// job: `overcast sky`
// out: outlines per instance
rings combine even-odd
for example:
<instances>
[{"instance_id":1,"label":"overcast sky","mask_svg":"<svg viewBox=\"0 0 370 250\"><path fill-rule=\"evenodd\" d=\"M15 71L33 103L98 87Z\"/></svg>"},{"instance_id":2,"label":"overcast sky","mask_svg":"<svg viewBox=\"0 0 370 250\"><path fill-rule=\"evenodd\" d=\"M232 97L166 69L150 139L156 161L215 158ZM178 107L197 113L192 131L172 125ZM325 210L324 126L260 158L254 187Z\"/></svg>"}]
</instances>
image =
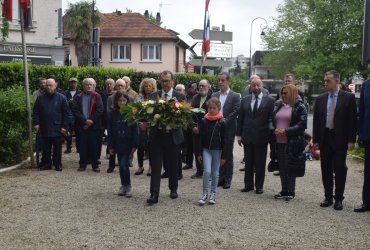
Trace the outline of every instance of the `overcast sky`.
<instances>
[{"instance_id":1,"label":"overcast sky","mask_svg":"<svg viewBox=\"0 0 370 250\"><path fill-rule=\"evenodd\" d=\"M146 9L154 15L160 11L162 19L162 26L178 32L181 39L191 46L198 41L191 38L188 33L194 29L203 29L205 0L95 0L97 7L101 13L111 13L117 9L125 13L128 8L134 12L138 12L143 14ZM233 32L233 57L240 54L249 55L251 23L254 18L259 17L265 18L270 26L273 22L272 18L277 16L276 9L278 5L283 3L285 0L210 0L209 10L210 16L211 27L225 25L225 30ZM253 24L252 45L252 54L257 50L263 49L263 44L260 38L261 28L265 26L265 22L261 19L256 19ZM68 3L72 3L79 2L79 0L63 0L63 10L67 9Z\"/></svg>"}]
</instances>

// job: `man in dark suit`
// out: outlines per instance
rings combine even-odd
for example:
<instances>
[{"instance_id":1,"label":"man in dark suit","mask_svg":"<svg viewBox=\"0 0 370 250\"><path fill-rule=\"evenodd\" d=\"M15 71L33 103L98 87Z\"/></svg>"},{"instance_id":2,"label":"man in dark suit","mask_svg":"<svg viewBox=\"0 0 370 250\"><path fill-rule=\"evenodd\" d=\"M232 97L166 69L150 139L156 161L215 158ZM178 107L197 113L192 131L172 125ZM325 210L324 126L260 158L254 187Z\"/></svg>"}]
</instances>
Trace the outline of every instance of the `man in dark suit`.
<instances>
[{"instance_id":1,"label":"man in dark suit","mask_svg":"<svg viewBox=\"0 0 370 250\"><path fill-rule=\"evenodd\" d=\"M72 110L73 98L76 95L81 92L77 87L78 82L77 78L73 77L72 76L69 80L69 84L70 84L69 88L65 93L70 109ZM69 121L68 127L68 131L64 137L65 137L66 141L66 150L63 152L66 153L71 153L72 143L72 139L74 131L74 121L72 120L73 121ZM76 146L77 148L77 143Z\"/></svg>"},{"instance_id":2,"label":"man in dark suit","mask_svg":"<svg viewBox=\"0 0 370 250\"><path fill-rule=\"evenodd\" d=\"M333 204L333 170L335 173L335 192L334 199L335 199L334 210L343 210L342 203L347 173L346 161L347 151L353 148L356 137L356 130L357 118L355 96L351 93L339 89L338 84L340 81L340 74L333 70L325 72L324 81L327 92L317 97L314 110L313 123L313 141L316 146L320 148L321 164L322 177L325 194L325 198L320 205L322 207L327 207Z\"/></svg>"},{"instance_id":3,"label":"man in dark suit","mask_svg":"<svg viewBox=\"0 0 370 250\"><path fill-rule=\"evenodd\" d=\"M208 109L207 102L211 97L212 93L211 89L211 85L207 79L202 79L199 83L199 89L198 94L195 95L192 100L191 106L194 108L201 108L205 110L207 112ZM196 173L191 176L192 179L199 178L203 177L203 163L198 161L196 158L196 169L197 167ZM199 113L201 112L194 114L195 118L195 122L199 125L200 121L202 120L205 114L206 113ZM195 126L192 131L193 134L197 134L199 133L198 126ZM194 136L192 134L192 139L193 139L192 143L196 144ZM193 148L195 148L195 145L194 146Z\"/></svg>"},{"instance_id":4,"label":"man in dark suit","mask_svg":"<svg viewBox=\"0 0 370 250\"><path fill-rule=\"evenodd\" d=\"M272 115L274 107L274 99L262 92L263 86L261 79L256 78L251 81L250 87L252 94L243 98L241 102L238 120L238 125L236 134L238 138L238 144L244 147L245 168L244 187L241 191L246 192L253 190L255 185L257 194L262 194L264 181L267 152L267 148L269 140L269 134L272 127ZM255 182L254 179L254 171L255 173Z\"/></svg>"},{"instance_id":5,"label":"man in dark suit","mask_svg":"<svg viewBox=\"0 0 370 250\"><path fill-rule=\"evenodd\" d=\"M227 149L226 156L226 162L220 169L219 181L218 186L223 186L224 189L229 189L231 185L232 178L233 172L233 151L235 136L237 125L237 115L239 114L240 100L240 94L235 92L230 89L230 78L229 74L225 72L220 72L217 77L220 90L211 96L219 99L221 103L221 111L226 121L226 128L227 126L226 135L227 139L225 148Z\"/></svg>"},{"instance_id":6,"label":"man in dark suit","mask_svg":"<svg viewBox=\"0 0 370 250\"><path fill-rule=\"evenodd\" d=\"M150 128L149 138L150 144L150 151L152 167L150 189L150 197L146 200L149 205L157 203L160 189L161 171L164 162L167 166L167 173L169 180L170 198L175 200L178 196L177 192L178 184L178 161L180 146L180 144L184 141L183 130L175 125L164 128L160 128L156 126ZM166 70L161 73L160 78L161 90L151 94L150 99L158 99L168 100L172 98L176 98L180 101L185 100L185 95L179 93L173 89L174 83L174 77L172 72Z\"/></svg>"},{"instance_id":7,"label":"man in dark suit","mask_svg":"<svg viewBox=\"0 0 370 250\"><path fill-rule=\"evenodd\" d=\"M80 158L78 171L85 171L88 163L90 161L94 172L100 172L99 163L99 157L100 147L99 143L101 139L102 122L102 118L104 106L100 95L95 91L96 83L93 78L85 78L83 81L83 91L76 95L73 100L73 113L75 117L75 127L79 142L79 152Z\"/></svg>"},{"instance_id":8,"label":"man in dark suit","mask_svg":"<svg viewBox=\"0 0 370 250\"><path fill-rule=\"evenodd\" d=\"M56 91L57 85L54 79L50 78L46 80L45 93L41 94L36 100L33 110L33 122L35 130L40 132L43 144L42 156L42 160L39 167L40 170L50 170L54 164L56 171L62 171L61 154L62 148L61 135L66 133L68 124L70 117L70 110L66 98L61 94Z\"/></svg>"},{"instance_id":9,"label":"man in dark suit","mask_svg":"<svg viewBox=\"0 0 370 250\"><path fill-rule=\"evenodd\" d=\"M354 212L361 212L370 211L370 128L370 78L362 84L361 88L361 92L359 106L359 139L363 142L365 150L364 173L364 180L362 196L362 205L354 209Z\"/></svg>"}]
</instances>

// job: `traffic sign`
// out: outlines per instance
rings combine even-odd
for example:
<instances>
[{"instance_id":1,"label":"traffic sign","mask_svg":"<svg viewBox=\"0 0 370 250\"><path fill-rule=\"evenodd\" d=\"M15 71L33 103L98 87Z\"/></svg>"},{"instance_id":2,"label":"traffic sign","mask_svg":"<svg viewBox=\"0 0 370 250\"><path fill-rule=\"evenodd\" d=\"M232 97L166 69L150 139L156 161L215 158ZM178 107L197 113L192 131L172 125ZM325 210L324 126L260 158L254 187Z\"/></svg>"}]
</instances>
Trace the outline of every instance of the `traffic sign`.
<instances>
[{"instance_id":1,"label":"traffic sign","mask_svg":"<svg viewBox=\"0 0 370 250\"><path fill-rule=\"evenodd\" d=\"M217 41L232 41L232 32L226 31L219 31L211 30L210 33L210 40ZM203 38L203 30L199 29L193 29L189 34L192 38L198 40L202 40Z\"/></svg>"},{"instance_id":2,"label":"traffic sign","mask_svg":"<svg viewBox=\"0 0 370 250\"><path fill-rule=\"evenodd\" d=\"M207 57L210 58L231 58L232 56L232 44L217 43L213 43L211 42L210 46L210 50L207 54ZM192 46L192 48L195 54L200 57L201 56L202 46L203 43L202 42L198 42Z\"/></svg>"},{"instance_id":3,"label":"traffic sign","mask_svg":"<svg viewBox=\"0 0 370 250\"><path fill-rule=\"evenodd\" d=\"M218 67L231 67L232 65L232 63L229 59L228 61L224 60L206 60L206 62L204 62L203 66ZM202 60L200 59L192 59L189 63L195 66L201 66L202 64Z\"/></svg>"}]
</instances>

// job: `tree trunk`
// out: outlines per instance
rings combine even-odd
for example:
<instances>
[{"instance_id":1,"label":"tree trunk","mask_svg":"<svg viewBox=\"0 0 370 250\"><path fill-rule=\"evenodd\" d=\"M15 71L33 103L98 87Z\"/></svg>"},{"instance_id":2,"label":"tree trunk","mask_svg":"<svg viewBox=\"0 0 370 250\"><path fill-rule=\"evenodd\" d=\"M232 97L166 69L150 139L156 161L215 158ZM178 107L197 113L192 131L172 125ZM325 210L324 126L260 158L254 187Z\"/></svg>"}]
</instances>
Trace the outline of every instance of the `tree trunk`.
<instances>
[{"instance_id":1,"label":"tree trunk","mask_svg":"<svg viewBox=\"0 0 370 250\"><path fill-rule=\"evenodd\" d=\"M75 41L74 43L75 47L75 51L77 58L78 66L88 66L89 64L89 59L90 55L89 44L81 41Z\"/></svg>"}]
</instances>

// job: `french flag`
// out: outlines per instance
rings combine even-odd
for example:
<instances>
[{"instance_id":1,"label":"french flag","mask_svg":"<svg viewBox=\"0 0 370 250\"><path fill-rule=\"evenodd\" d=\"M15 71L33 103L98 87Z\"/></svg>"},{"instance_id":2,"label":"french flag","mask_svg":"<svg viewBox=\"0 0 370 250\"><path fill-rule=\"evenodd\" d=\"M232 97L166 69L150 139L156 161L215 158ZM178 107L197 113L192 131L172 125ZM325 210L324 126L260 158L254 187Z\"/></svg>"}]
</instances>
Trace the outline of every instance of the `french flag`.
<instances>
[{"instance_id":1,"label":"french flag","mask_svg":"<svg viewBox=\"0 0 370 250\"><path fill-rule=\"evenodd\" d=\"M211 0L206 0L205 7L204 27L203 32L203 36L202 51L203 61L205 62L207 58L207 54L210 50L210 18L208 8L210 1Z\"/></svg>"}]
</instances>

